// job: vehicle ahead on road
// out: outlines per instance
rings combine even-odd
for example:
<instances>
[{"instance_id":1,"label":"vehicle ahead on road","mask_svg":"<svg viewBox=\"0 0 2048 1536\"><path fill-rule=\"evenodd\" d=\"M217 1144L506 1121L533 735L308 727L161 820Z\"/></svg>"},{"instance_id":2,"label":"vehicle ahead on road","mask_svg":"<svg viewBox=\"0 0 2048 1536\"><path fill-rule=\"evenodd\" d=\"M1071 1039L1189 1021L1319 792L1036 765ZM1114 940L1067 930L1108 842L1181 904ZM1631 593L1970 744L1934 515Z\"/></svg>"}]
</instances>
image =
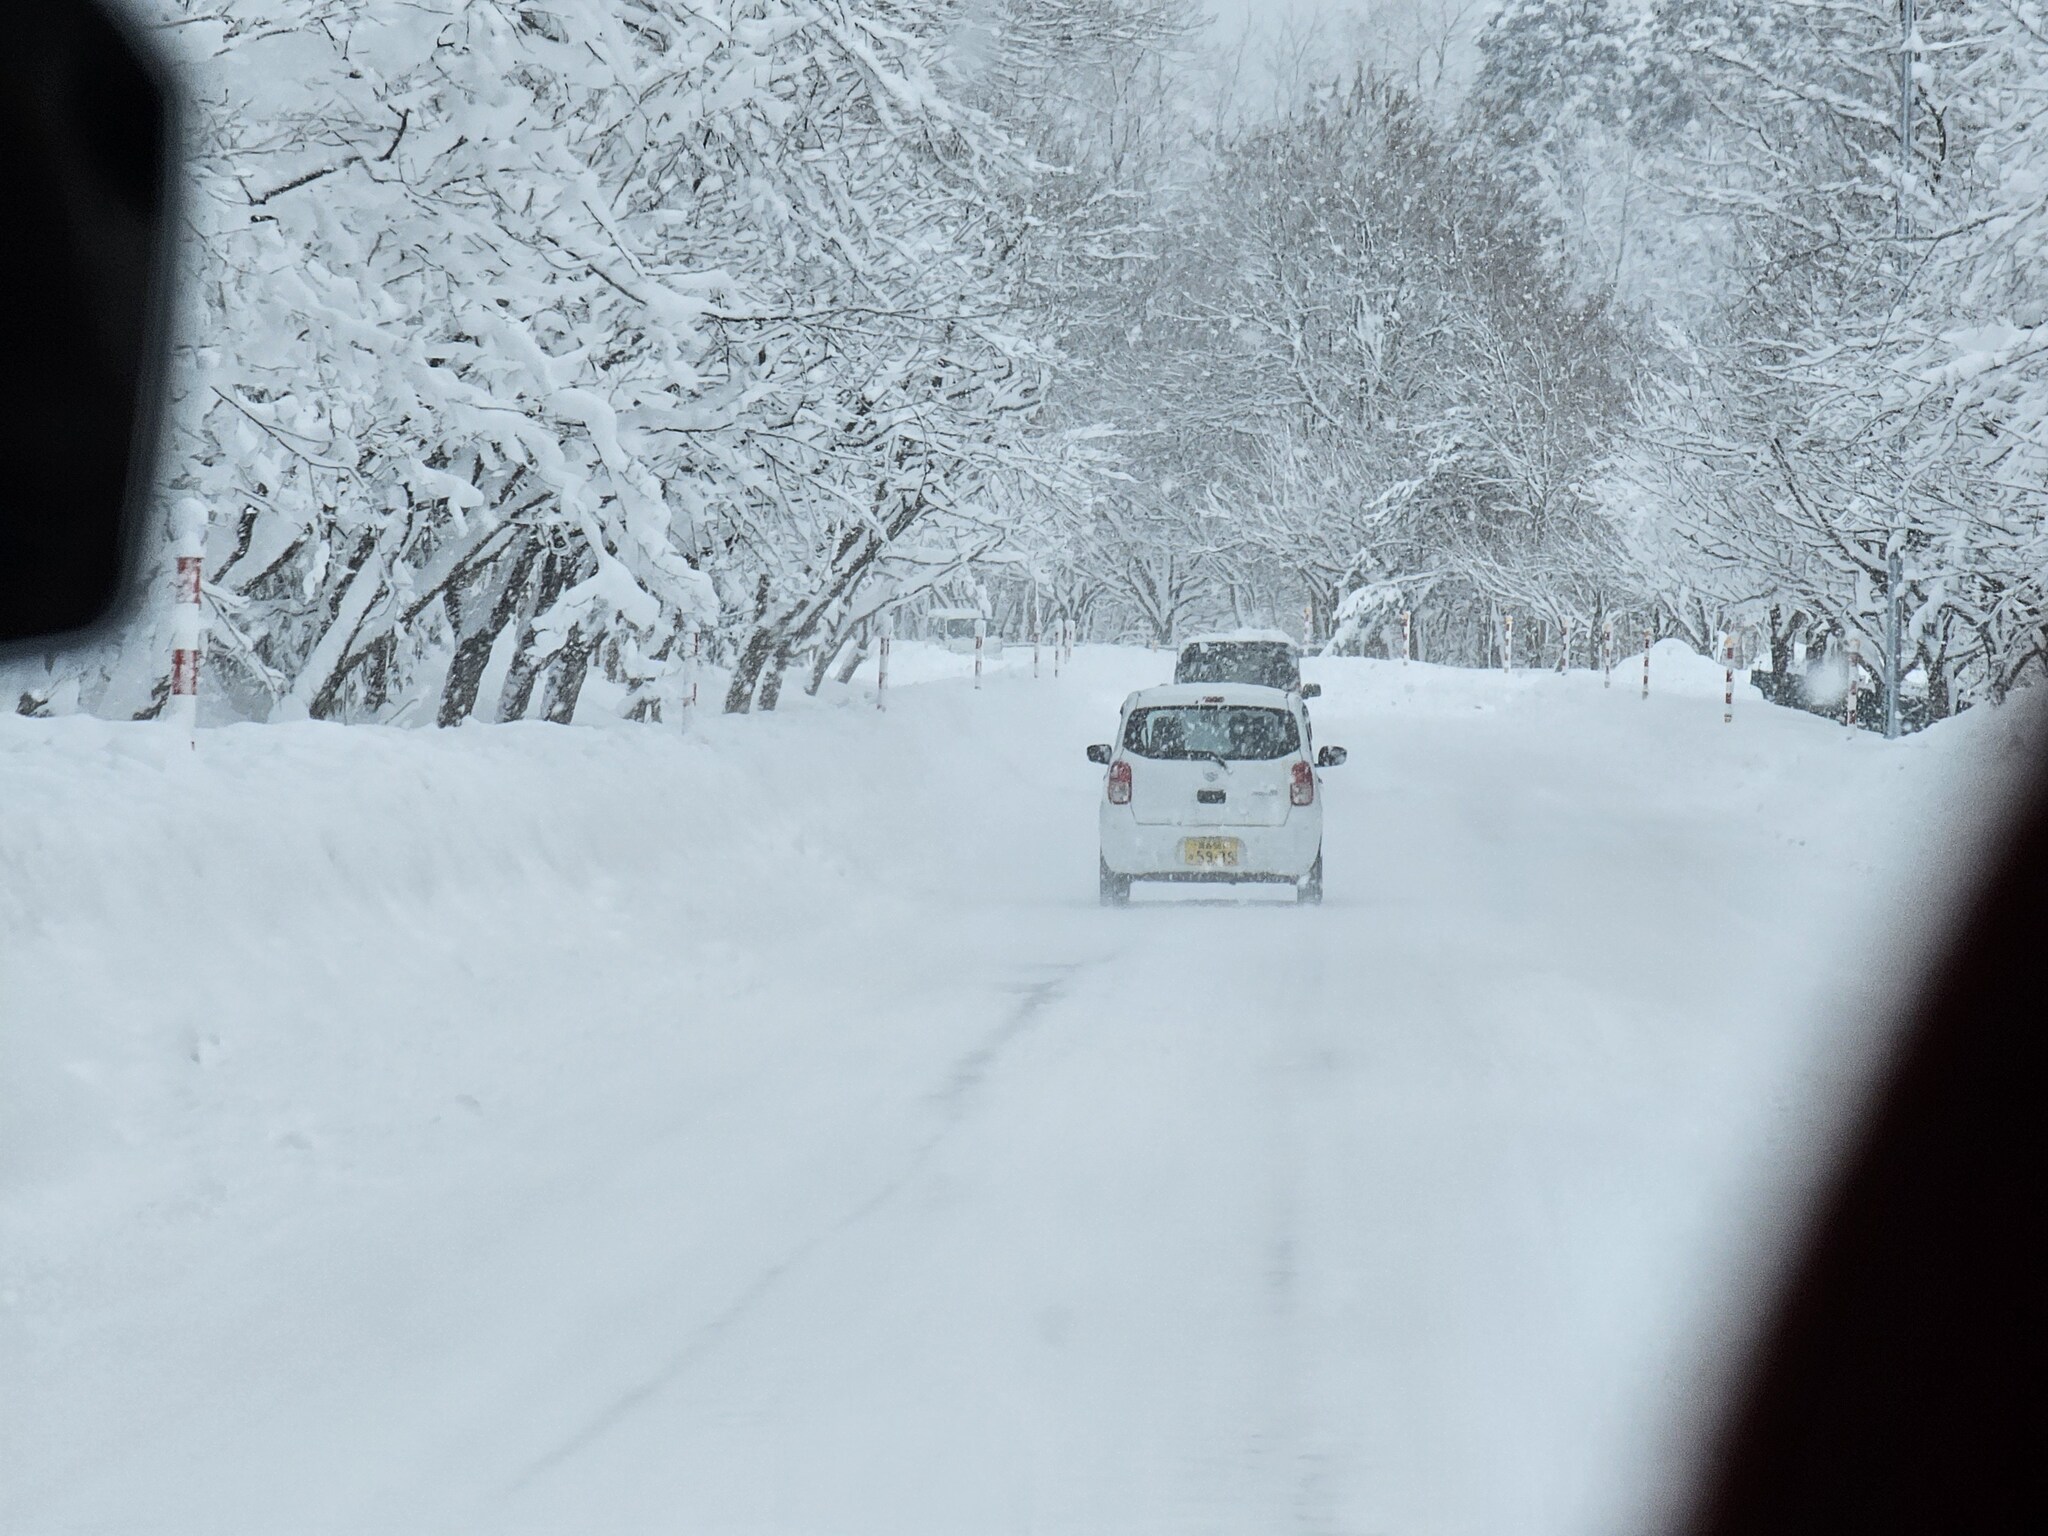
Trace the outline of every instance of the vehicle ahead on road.
<instances>
[{"instance_id":1,"label":"vehicle ahead on road","mask_svg":"<svg viewBox=\"0 0 2048 1536\"><path fill-rule=\"evenodd\" d=\"M987 631L985 617L974 608L933 609L927 616L930 638L952 653L973 654L977 634L982 635L984 656L993 657L1002 654L1003 642L1000 636Z\"/></svg>"},{"instance_id":2,"label":"vehicle ahead on road","mask_svg":"<svg viewBox=\"0 0 2048 1536\"><path fill-rule=\"evenodd\" d=\"M1320 696L1320 685L1303 682L1300 675L1300 650L1290 638L1277 631L1246 631L1237 633L1198 637L1185 643L1177 654L1174 683L1237 683L1266 686L1312 698Z\"/></svg>"},{"instance_id":3,"label":"vehicle ahead on road","mask_svg":"<svg viewBox=\"0 0 2048 1536\"><path fill-rule=\"evenodd\" d=\"M1316 768L1342 764L1346 750L1326 745L1311 760L1306 712L1300 695L1264 685L1195 683L1160 686L1131 694L1120 711L1117 740L1088 747L1088 758L1107 767L1099 813L1101 898L1104 905L1124 905L1133 881L1292 883L1300 903L1320 903L1323 888L1322 807Z\"/></svg>"}]
</instances>

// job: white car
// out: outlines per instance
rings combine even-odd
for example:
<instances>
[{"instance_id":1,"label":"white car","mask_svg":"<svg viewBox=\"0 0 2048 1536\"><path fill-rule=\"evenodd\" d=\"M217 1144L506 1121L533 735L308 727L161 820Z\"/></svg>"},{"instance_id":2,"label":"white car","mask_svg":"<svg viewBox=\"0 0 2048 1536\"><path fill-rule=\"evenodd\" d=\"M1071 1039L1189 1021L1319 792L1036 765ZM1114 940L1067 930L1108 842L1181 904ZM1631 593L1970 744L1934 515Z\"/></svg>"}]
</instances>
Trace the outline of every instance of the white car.
<instances>
[{"instance_id":1,"label":"white car","mask_svg":"<svg viewBox=\"0 0 2048 1536\"><path fill-rule=\"evenodd\" d=\"M934 609L927 616L931 638L947 650L959 654L973 654L978 633L982 637L984 658L995 658L1003 653L1003 640L999 635L988 632L986 617L975 609Z\"/></svg>"},{"instance_id":2,"label":"white car","mask_svg":"<svg viewBox=\"0 0 2048 1536\"><path fill-rule=\"evenodd\" d=\"M1106 905L1125 905L1133 880L1284 883L1294 885L1300 903L1320 902L1323 888L1322 807L1317 767L1334 767L1346 759L1343 747L1322 747L1311 760L1308 720L1299 694L1257 685L1195 683L1150 688L1131 694L1121 709L1116 742L1089 746L1088 758L1106 766L1099 812L1101 901Z\"/></svg>"}]
</instances>

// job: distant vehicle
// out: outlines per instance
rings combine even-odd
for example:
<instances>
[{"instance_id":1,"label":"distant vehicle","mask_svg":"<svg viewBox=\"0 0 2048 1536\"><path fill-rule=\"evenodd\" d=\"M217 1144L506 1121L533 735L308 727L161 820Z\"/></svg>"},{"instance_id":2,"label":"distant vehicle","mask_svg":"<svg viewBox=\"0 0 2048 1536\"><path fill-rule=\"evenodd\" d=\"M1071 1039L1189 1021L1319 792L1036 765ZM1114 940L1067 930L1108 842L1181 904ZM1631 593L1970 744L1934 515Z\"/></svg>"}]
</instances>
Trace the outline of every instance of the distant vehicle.
<instances>
[{"instance_id":1,"label":"distant vehicle","mask_svg":"<svg viewBox=\"0 0 2048 1536\"><path fill-rule=\"evenodd\" d=\"M984 632L984 657L1001 655L1003 647L1001 636L986 632L986 617L976 609L948 608L931 610L928 616L930 638L952 653L971 654L975 648L975 637L979 626Z\"/></svg>"},{"instance_id":2,"label":"distant vehicle","mask_svg":"<svg viewBox=\"0 0 2048 1536\"><path fill-rule=\"evenodd\" d=\"M1320 695L1320 685L1303 682L1300 675L1300 650L1290 638L1278 631L1248 631L1235 634L1198 637L1184 644L1177 655L1174 679L1175 683L1239 683L1273 687L1311 699Z\"/></svg>"},{"instance_id":3,"label":"distant vehicle","mask_svg":"<svg viewBox=\"0 0 2048 1536\"><path fill-rule=\"evenodd\" d=\"M1311 760L1306 710L1298 693L1259 685L1203 683L1160 686L1131 694L1121 709L1116 742L1088 746L1088 758L1107 767L1099 813L1101 902L1107 907L1127 904L1133 880L1284 883L1294 885L1298 903L1319 903L1323 895L1322 808L1316 769L1343 763L1345 748L1325 746Z\"/></svg>"}]
</instances>

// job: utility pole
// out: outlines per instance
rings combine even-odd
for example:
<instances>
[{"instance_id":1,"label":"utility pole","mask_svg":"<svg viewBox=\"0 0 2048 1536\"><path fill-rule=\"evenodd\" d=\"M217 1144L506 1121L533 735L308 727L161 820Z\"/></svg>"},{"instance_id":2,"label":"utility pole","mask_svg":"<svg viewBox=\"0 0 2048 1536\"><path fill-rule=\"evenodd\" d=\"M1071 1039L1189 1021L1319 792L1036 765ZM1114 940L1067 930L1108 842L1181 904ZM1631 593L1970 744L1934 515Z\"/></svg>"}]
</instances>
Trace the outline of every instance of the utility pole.
<instances>
[{"instance_id":1,"label":"utility pole","mask_svg":"<svg viewBox=\"0 0 2048 1536\"><path fill-rule=\"evenodd\" d=\"M1900 178L1897 214L1897 235L1902 244L1910 237L1909 202L1913 129L1913 108L1912 95L1917 21L1915 0L1902 0L1901 92L1899 114L1900 158ZM1904 253L1901 249L1901 273L1905 272Z\"/></svg>"},{"instance_id":2,"label":"utility pole","mask_svg":"<svg viewBox=\"0 0 2048 1536\"><path fill-rule=\"evenodd\" d=\"M1900 88L1899 119L1900 169L1896 226L1902 305L1910 285L1910 199L1913 133L1913 83L1917 25L1916 0L1902 0L1902 43L1900 53ZM1892 536L1887 553L1885 687L1886 695L1884 734L1887 740L1897 739L1901 732L1899 698L1903 670L1901 607L1902 563L1899 549L1906 515L1904 469L1902 464L1898 512L1900 529Z\"/></svg>"},{"instance_id":3,"label":"utility pole","mask_svg":"<svg viewBox=\"0 0 2048 1536\"><path fill-rule=\"evenodd\" d=\"M1896 740L1901 734L1899 698L1902 673L1901 599L1899 590L1902 579L1900 555L1895 545L1888 554L1887 567L1886 701L1884 733L1887 740Z\"/></svg>"}]
</instances>

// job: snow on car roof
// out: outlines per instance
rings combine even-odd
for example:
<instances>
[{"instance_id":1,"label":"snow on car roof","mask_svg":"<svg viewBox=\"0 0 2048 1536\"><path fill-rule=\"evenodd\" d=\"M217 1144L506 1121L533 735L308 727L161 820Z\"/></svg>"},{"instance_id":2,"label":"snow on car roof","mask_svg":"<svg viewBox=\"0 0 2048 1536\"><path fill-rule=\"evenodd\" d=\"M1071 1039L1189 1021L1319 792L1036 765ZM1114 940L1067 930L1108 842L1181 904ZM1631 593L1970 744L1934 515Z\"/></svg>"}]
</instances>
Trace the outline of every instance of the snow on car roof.
<instances>
[{"instance_id":1,"label":"snow on car roof","mask_svg":"<svg viewBox=\"0 0 2048 1536\"><path fill-rule=\"evenodd\" d=\"M1284 632L1274 629L1246 628L1232 631L1211 633L1192 637L1182 642L1182 649L1194 645L1257 642L1261 643L1284 644L1290 647L1297 647L1299 642Z\"/></svg>"},{"instance_id":2,"label":"snow on car roof","mask_svg":"<svg viewBox=\"0 0 2048 1536\"><path fill-rule=\"evenodd\" d=\"M1253 684L1234 682L1224 683L1204 682L1160 685L1135 691L1125 700L1125 708L1205 704L1256 705L1293 709L1295 700L1293 694L1281 689Z\"/></svg>"}]
</instances>

